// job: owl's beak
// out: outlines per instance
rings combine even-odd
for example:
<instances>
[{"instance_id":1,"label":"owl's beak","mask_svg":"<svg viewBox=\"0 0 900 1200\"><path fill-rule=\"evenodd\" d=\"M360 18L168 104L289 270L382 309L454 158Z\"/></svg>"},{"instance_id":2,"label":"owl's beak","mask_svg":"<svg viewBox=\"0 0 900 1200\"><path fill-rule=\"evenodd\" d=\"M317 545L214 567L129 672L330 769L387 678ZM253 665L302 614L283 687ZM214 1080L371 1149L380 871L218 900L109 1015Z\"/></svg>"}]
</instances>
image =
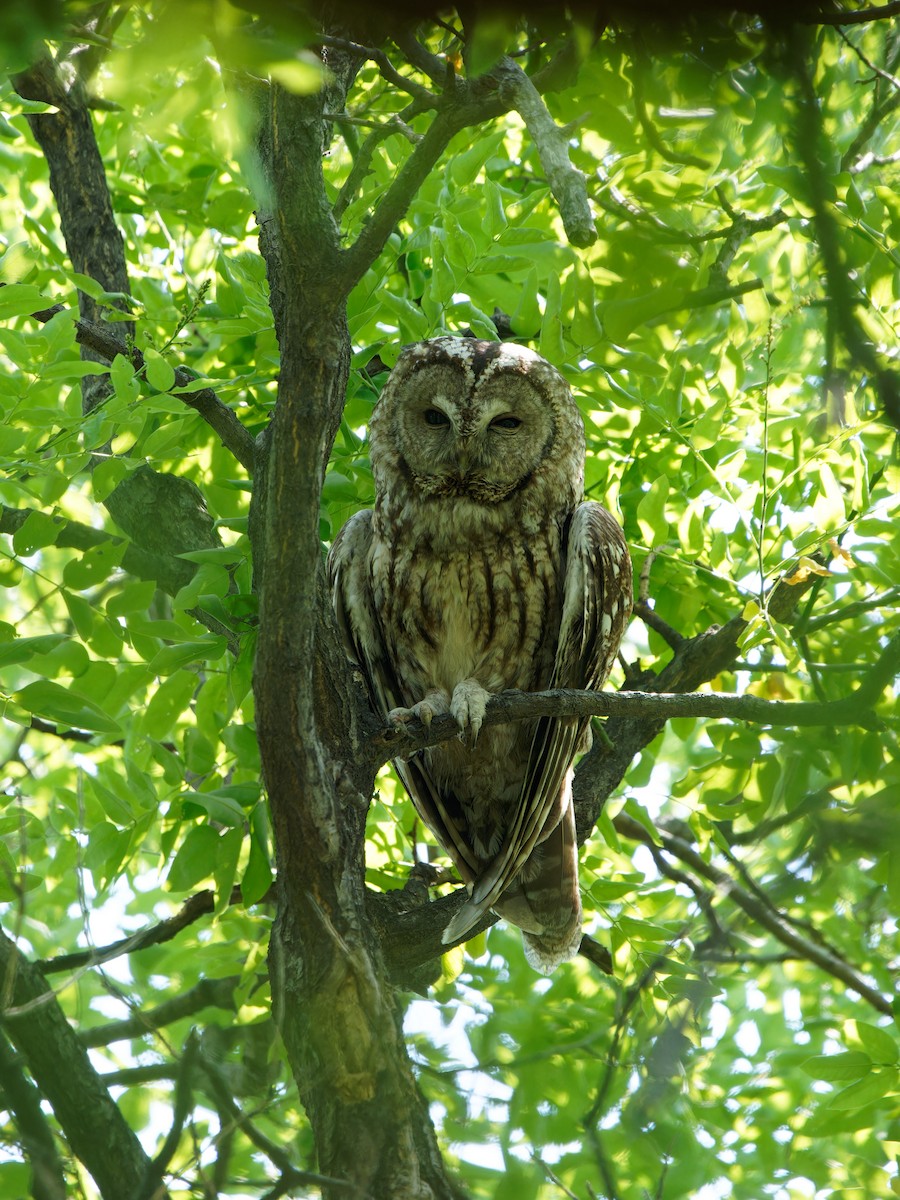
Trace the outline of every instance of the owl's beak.
<instances>
[{"instance_id":1,"label":"owl's beak","mask_svg":"<svg viewBox=\"0 0 900 1200\"><path fill-rule=\"evenodd\" d=\"M462 436L457 439L455 447L455 456L459 474L461 477L465 477L468 473L472 465L474 456L474 448L469 437Z\"/></svg>"}]
</instances>

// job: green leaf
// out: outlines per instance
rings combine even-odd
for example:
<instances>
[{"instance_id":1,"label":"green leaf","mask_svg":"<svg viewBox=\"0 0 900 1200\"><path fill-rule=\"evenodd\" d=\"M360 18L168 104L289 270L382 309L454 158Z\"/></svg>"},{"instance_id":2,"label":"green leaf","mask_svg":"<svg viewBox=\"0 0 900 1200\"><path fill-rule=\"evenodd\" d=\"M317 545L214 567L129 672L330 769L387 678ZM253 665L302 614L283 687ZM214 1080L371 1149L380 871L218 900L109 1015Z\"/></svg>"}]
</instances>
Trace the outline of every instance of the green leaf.
<instances>
[{"instance_id":1,"label":"green leaf","mask_svg":"<svg viewBox=\"0 0 900 1200\"><path fill-rule=\"evenodd\" d=\"M169 869L167 880L168 887L175 891L189 891L213 877L219 847L220 835L208 824L198 824L189 829Z\"/></svg>"},{"instance_id":2,"label":"green leaf","mask_svg":"<svg viewBox=\"0 0 900 1200\"><path fill-rule=\"evenodd\" d=\"M149 349L144 355L145 371L148 382L160 392L168 392L175 384L175 369L157 352Z\"/></svg>"},{"instance_id":3,"label":"green leaf","mask_svg":"<svg viewBox=\"0 0 900 1200\"><path fill-rule=\"evenodd\" d=\"M202 812L218 824L242 829L246 821L246 813L239 803L228 794L225 789L217 789L210 792L189 792L181 796L185 817L193 817Z\"/></svg>"},{"instance_id":4,"label":"green leaf","mask_svg":"<svg viewBox=\"0 0 900 1200\"><path fill-rule=\"evenodd\" d=\"M28 555L41 548L55 543L63 527L62 522L47 513L32 510L23 523L13 534L13 548L18 555Z\"/></svg>"},{"instance_id":5,"label":"green leaf","mask_svg":"<svg viewBox=\"0 0 900 1200\"><path fill-rule=\"evenodd\" d=\"M187 708L197 684L196 678L188 672L176 672L163 681L152 696L143 715L142 724L145 735L165 741L179 716Z\"/></svg>"},{"instance_id":6,"label":"green leaf","mask_svg":"<svg viewBox=\"0 0 900 1200\"><path fill-rule=\"evenodd\" d=\"M669 494L669 479L665 476L659 476L653 482L637 504L637 519L645 545L652 546L659 545L667 540L669 535L669 524L666 514L666 506Z\"/></svg>"},{"instance_id":7,"label":"green leaf","mask_svg":"<svg viewBox=\"0 0 900 1200\"><path fill-rule=\"evenodd\" d=\"M117 353L110 366L110 376L117 398L125 403L130 403L139 397L140 386L135 377L135 371L133 363L122 355Z\"/></svg>"},{"instance_id":8,"label":"green leaf","mask_svg":"<svg viewBox=\"0 0 900 1200\"><path fill-rule=\"evenodd\" d=\"M264 805L258 803L252 811L250 817L250 839L248 860L241 882L242 899L245 906L250 906L256 903L266 895L273 881L273 877L268 848L268 826Z\"/></svg>"},{"instance_id":9,"label":"green leaf","mask_svg":"<svg viewBox=\"0 0 900 1200\"><path fill-rule=\"evenodd\" d=\"M842 1081L860 1079L867 1076L873 1070L873 1063L869 1055L861 1051L854 1050L831 1055L819 1055L808 1058L802 1063L803 1069L814 1078L829 1081Z\"/></svg>"},{"instance_id":10,"label":"green leaf","mask_svg":"<svg viewBox=\"0 0 900 1200\"><path fill-rule=\"evenodd\" d=\"M211 634L201 640L184 642L174 645L163 647L148 663L149 669L156 675L168 675L191 663L208 661L220 658L226 649L226 641L224 637Z\"/></svg>"},{"instance_id":11,"label":"green leaf","mask_svg":"<svg viewBox=\"0 0 900 1200\"><path fill-rule=\"evenodd\" d=\"M860 1109L872 1102L883 1099L895 1092L898 1083L897 1072L880 1071L874 1070L865 1078L848 1086L831 1099L829 1107L841 1111Z\"/></svg>"},{"instance_id":12,"label":"green leaf","mask_svg":"<svg viewBox=\"0 0 900 1200\"><path fill-rule=\"evenodd\" d=\"M889 1028L877 1026L856 1019L855 1026L856 1032L865 1050L877 1065L892 1065L897 1063L900 1058L900 1044L897 1037Z\"/></svg>"},{"instance_id":13,"label":"green leaf","mask_svg":"<svg viewBox=\"0 0 900 1200\"><path fill-rule=\"evenodd\" d=\"M26 686L12 695L13 699L25 709L39 717L62 726L76 728L101 733L122 733L119 724L105 713L97 704L70 688L65 688L50 681L37 681Z\"/></svg>"},{"instance_id":14,"label":"green leaf","mask_svg":"<svg viewBox=\"0 0 900 1200\"><path fill-rule=\"evenodd\" d=\"M0 320L7 320L13 317L29 315L51 306L53 301L42 293L36 286L29 284L10 283L0 288Z\"/></svg>"}]
</instances>

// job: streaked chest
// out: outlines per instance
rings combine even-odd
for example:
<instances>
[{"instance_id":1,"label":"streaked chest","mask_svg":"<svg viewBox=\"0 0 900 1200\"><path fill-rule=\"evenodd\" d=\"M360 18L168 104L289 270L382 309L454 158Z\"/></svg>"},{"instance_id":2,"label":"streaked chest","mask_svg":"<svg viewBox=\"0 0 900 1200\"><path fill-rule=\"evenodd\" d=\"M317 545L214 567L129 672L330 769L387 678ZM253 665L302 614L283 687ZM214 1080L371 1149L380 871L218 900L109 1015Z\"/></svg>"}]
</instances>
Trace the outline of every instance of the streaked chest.
<instances>
[{"instance_id":1,"label":"streaked chest","mask_svg":"<svg viewBox=\"0 0 900 1200\"><path fill-rule=\"evenodd\" d=\"M551 670L561 612L561 551L556 529L541 533L527 543L501 539L489 549L482 547L435 554L425 539L413 547L375 544L370 561L371 583L374 601L403 684L413 692L438 687L450 692L463 679L474 678L490 692L510 688L532 689L546 685Z\"/></svg>"}]
</instances>

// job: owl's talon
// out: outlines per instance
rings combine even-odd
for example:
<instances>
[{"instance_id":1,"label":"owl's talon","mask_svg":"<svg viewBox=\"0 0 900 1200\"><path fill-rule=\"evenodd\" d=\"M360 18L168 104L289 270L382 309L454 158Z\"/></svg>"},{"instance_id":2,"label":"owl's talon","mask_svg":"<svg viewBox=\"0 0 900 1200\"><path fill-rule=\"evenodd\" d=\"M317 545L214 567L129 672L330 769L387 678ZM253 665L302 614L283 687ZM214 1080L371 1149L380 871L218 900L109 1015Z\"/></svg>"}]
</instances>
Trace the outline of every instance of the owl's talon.
<instances>
[{"instance_id":1,"label":"owl's talon","mask_svg":"<svg viewBox=\"0 0 900 1200\"><path fill-rule=\"evenodd\" d=\"M462 682L455 687L450 704L450 712L461 728L460 739L468 742L474 750L483 721L490 694L475 681L470 679Z\"/></svg>"},{"instance_id":2,"label":"owl's talon","mask_svg":"<svg viewBox=\"0 0 900 1200\"><path fill-rule=\"evenodd\" d=\"M445 693L435 691L430 693L420 701L408 708L400 707L390 710L387 715L388 722L396 726L402 726L416 720L420 721L426 728L430 727L435 716L444 715L448 710L448 699Z\"/></svg>"}]
</instances>

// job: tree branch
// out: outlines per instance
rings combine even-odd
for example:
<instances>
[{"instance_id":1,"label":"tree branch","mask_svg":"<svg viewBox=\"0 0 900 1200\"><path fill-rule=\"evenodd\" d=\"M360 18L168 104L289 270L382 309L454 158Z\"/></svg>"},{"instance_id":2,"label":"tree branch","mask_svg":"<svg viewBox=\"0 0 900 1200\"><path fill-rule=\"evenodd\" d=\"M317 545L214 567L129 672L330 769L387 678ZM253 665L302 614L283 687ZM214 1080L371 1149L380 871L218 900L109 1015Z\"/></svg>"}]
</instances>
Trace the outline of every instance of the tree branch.
<instances>
[{"instance_id":1,"label":"tree branch","mask_svg":"<svg viewBox=\"0 0 900 1200\"><path fill-rule=\"evenodd\" d=\"M900 13L900 0L891 0L891 2L878 6L874 6L855 10L824 12L809 17L801 16L797 18L802 24L839 26L865 23L889 18Z\"/></svg>"},{"instance_id":2,"label":"tree branch","mask_svg":"<svg viewBox=\"0 0 900 1200\"><path fill-rule=\"evenodd\" d=\"M619 785L635 756L657 736L664 726L665 719L638 719L629 716L611 717L604 726L609 745L596 744L580 761L575 773L574 793L578 839L582 843L594 827L606 800ZM675 648L671 659L657 675L647 673L641 677L645 691L662 694L692 692L721 673L731 669L737 657L739 641L748 624L739 614L722 627L714 626L695 637L685 639ZM767 595L766 610L773 621L787 622L804 594L813 587L813 576L788 584L789 574L777 582Z\"/></svg>"},{"instance_id":3,"label":"tree branch","mask_svg":"<svg viewBox=\"0 0 900 1200\"><path fill-rule=\"evenodd\" d=\"M548 82L552 77L547 68L531 80L511 58L506 57L487 73L468 83L452 72L448 78L452 82L432 123L383 196L356 241L340 254L340 272L346 293L356 285L380 253L388 237L453 137L465 127L481 124L515 107L524 119L537 148L552 191L558 203L568 238L577 246L591 245L597 236L588 201L585 176L569 163L567 140L546 109L538 90L541 78ZM408 55L414 52L408 42L414 43L421 60L415 64L432 76L447 70L448 65L425 50L414 38L401 38L399 43Z\"/></svg>"},{"instance_id":4,"label":"tree branch","mask_svg":"<svg viewBox=\"0 0 900 1200\"><path fill-rule=\"evenodd\" d=\"M402 75L392 64L386 53L381 49L362 45L343 38L325 35L319 39L322 45L340 49L361 59L367 59L374 62L387 82L429 107L437 107L441 98L416 81Z\"/></svg>"},{"instance_id":5,"label":"tree branch","mask_svg":"<svg viewBox=\"0 0 900 1200\"><path fill-rule=\"evenodd\" d=\"M723 894L728 896L756 922L775 936L777 940L804 959L813 963L854 990L880 1012L891 1015L892 1009L890 1001L874 988L852 967L829 949L799 934L776 909L740 886L729 874L707 863L699 853L688 842L660 827L656 834L663 848L691 868L694 872L715 885ZM641 824L625 814L620 814L612 821L616 830L624 836L650 846L654 839Z\"/></svg>"},{"instance_id":6,"label":"tree branch","mask_svg":"<svg viewBox=\"0 0 900 1200\"><path fill-rule=\"evenodd\" d=\"M233 992L240 982L239 975L214 979L206 978L179 996L150 1009L140 1009L132 1018L108 1023L86 1030L79 1035L82 1044L90 1048L105 1046L117 1041L138 1038L201 1010L207 1007L214 1007L234 1011Z\"/></svg>"},{"instance_id":7,"label":"tree branch","mask_svg":"<svg viewBox=\"0 0 900 1200\"><path fill-rule=\"evenodd\" d=\"M195 1030L190 1030L178 1068L175 1085L172 1122L168 1133L157 1154L149 1164L137 1200L155 1200L160 1193L162 1181L178 1148L184 1126L191 1112L193 1100L193 1079L199 1054L199 1039Z\"/></svg>"},{"instance_id":8,"label":"tree branch","mask_svg":"<svg viewBox=\"0 0 900 1200\"><path fill-rule=\"evenodd\" d=\"M30 1163L32 1172L31 1191L34 1200L65 1200L68 1193L64 1168L60 1160L49 1123L41 1108L41 1093L26 1077L17 1058L5 1036L0 1032L0 1098L9 1109L18 1131L23 1151Z\"/></svg>"},{"instance_id":9,"label":"tree branch","mask_svg":"<svg viewBox=\"0 0 900 1200\"><path fill-rule=\"evenodd\" d=\"M204 890L189 897L176 915L119 940L105 947L88 949L52 957L39 963L38 968L44 976L58 973L92 968L121 956L172 940L184 929L215 909L215 894L210 890ZM232 891L229 903L234 904L241 902L240 889L236 887Z\"/></svg>"},{"instance_id":10,"label":"tree branch","mask_svg":"<svg viewBox=\"0 0 900 1200\"><path fill-rule=\"evenodd\" d=\"M348 293L360 280L381 252L389 236L452 138L468 124L474 123L477 118L456 106L448 106L440 110L421 140L401 168L393 182L375 206L369 219L353 244L340 254L340 270L343 281L343 290Z\"/></svg>"},{"instance_id":11,"label":"tree branch","mask_svg":"<svg viewBox=\"0 0 900 1200\"><path fill-rule=\"evenodd\" d=\"M177 390L189 387L195 378L188 368L176 367L175 380L171 393L200 415L219 437L222 443L252 475L254 467L254 440L231 409L220 400L211 388L182 393ZM119 354L131 361L137 371L144 369L144 356L140 350L131 348L116 335L113 327L104 323L82 319L74 321L75 341L110 362ZM33 317L43 322L64 309L61 304L52 308L33 313Z\"/></svg>"},{"instance_id":12,"label":"tree branch","mask_svg":"<svg viewBox=\"0 0 900 1200\"><path fill-rule=\"evenodd\" d=\"M73 1152L95 1180L104 1200L138 1195L149 1161L137 1138L109 1094L106 1085L91 1063L88 1053L69 1024L55 996L49 990L40 969L22 955L11 940L0 931L0 978L3 984L0 999L0 1021L25 1062L42 1096L48 1100Z\"/></svg>"},{"instance_id":13,"label":"tree branch","mask_svg":"<svg viewBox=\"0 0 900 1200\"><path fill-rule=\"evenodd\" d=\"M347 1181L302 1170L294 1166L287 1151L281 1146L264 1135L234 1101L231 1088L217 1065L204 1056L200 1058L199 1066L206 1076L217 1103L232 1123L233 1128L240 1129L252 1144L265 1155L289 1182L291 1188L307 1185L332 1187L342 1193L352 1193L364 1200L364 1196L354 1184Z\"/></svg>"},{"instance_id":14,"label":"tree branch","mask_svg":"<svg viewBox=\"0 0 900 1200\"><path fill-rule=\"evenodd\" d=\"M392 35L392 39L411 65L432 80L442 91L442 99L465 85L464 81L457 76L452 65L447 58L432 54L409 30L399 30Z\"/></svg>"},{"instance_id":15,"label":"tree branch","mask_svg":"<svg viewBox=\"0 0 900 1200\"><path fill-rule=\"evenodd\" d=\"M811 51L808 40L812 35L795 28L792 32L792 50L799 90L796 132L796 151L804 168L822 264L827 282L829 312L852 360L870 376L888 421L900 430L900 378L891 367L883 364L854 312L858 289L843 252L830 198L832 184L825 171L825 145L823 104L815 90L812 75Z\"/></svg>"},{"instance_id":16,"label":"tree branch","mask_svg":"<svg viewBox=\"0 0 900 1200\"><path fill-rule=\"evenodd\" d=\"M582 718L591 716L624 717L656 722L681 717L722 718L779 727L850 726L877 729L881 725L869 708L889 680L877 687L881 674L872 684L841 700L822 703L811 702L769 701L753 696L722 693L667 693L632 691L613 693L560 689L531 693L509 690L493 695L488 702L483 727L548 716ZM435 718L427 729L418 721L405 726L382 728L369 743L381 766L392 758L407 758L418 751L459 737L459 727L451 716ZM892 646L883 672L889 671L898 653Z\"/></svg>"},{"instance_id":17,"label":"tree branch","mask_svg":"<svg viewBox=\"0 0 900 1200\"><path fill-rule=\"evenodd\" d=\"M585 175L570 163L567 139L553 119L533 82L511 57L506 56L491 72L497 79L500 99L505 106L519 112L535 145L550 188L558 204L561 218L569 241L579 247L588 247L596 241L597 234L588 199Z\"/></svg>"}]
</instances>

